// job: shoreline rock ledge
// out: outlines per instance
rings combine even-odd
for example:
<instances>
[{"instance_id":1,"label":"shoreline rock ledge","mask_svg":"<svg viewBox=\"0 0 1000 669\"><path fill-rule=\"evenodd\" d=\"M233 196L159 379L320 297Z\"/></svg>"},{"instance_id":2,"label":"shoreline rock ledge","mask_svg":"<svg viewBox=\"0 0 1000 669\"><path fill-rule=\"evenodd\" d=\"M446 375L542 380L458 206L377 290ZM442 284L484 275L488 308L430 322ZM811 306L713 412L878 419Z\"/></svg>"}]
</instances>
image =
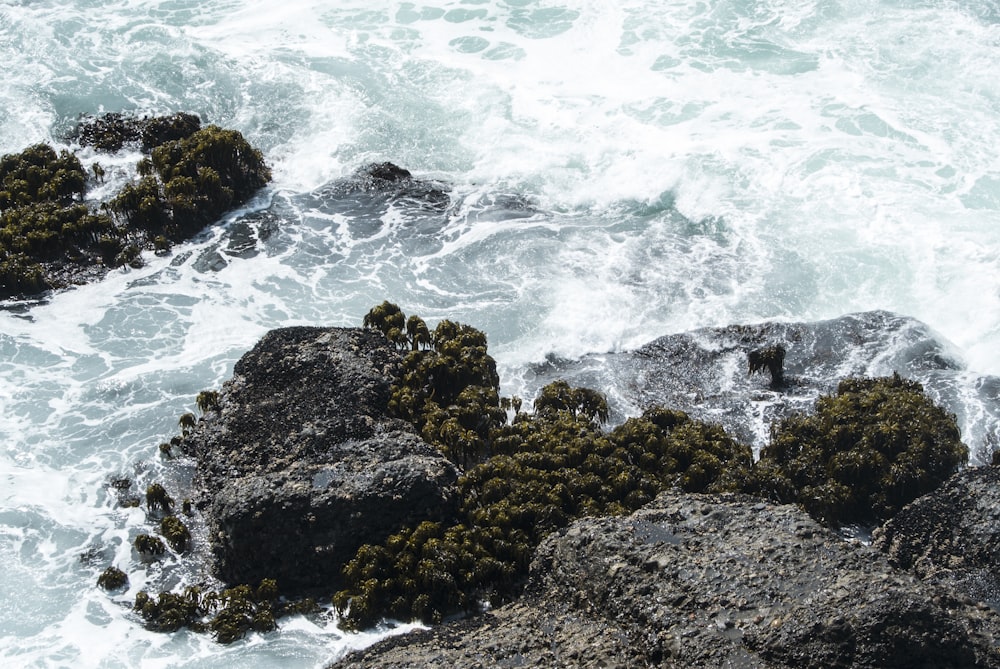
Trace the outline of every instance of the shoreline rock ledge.
<instances>
[{"instance_id":1,"label":"shoreline rock ledge","mask_svg":"<svg viewBox=\"0 0 1000 669\"><path fill-rule=\"evenodd\" d=\"M388 416L389 388L397 373L400 355L379 332L354 328L293 327L270 331L235 366L233 376L213 400L205 403L205 415L183 439L183 449L198 460L195 478L196 503L204 513L218 577L229 583L256 583L265 578L276 579L283 593L306 593L320 587L326 595L340 583L340 568L365 543L382 541L391 533L426 520L449 521L455 512L457 471L451 463L417 435L410 424Z\"/></svg>"},{"instance_id":2,"label":"shoreline rock ledge","mask_svg":"<svg viewBox=\"0 0 1000 669\"><path fill-rule=\"evenodd\" d=\"M527 595L517 602L456 623L389 639L340 659L332 669L423 667L731 667L784 669L845 667L879 669L1000 667L1000 618L994 610L892 567L886 556L867 545L842 539L793 506L768 504L742 496L665 493L628 517L585 518L548 537L535 552Z\"/></svg>"}]
</instances>

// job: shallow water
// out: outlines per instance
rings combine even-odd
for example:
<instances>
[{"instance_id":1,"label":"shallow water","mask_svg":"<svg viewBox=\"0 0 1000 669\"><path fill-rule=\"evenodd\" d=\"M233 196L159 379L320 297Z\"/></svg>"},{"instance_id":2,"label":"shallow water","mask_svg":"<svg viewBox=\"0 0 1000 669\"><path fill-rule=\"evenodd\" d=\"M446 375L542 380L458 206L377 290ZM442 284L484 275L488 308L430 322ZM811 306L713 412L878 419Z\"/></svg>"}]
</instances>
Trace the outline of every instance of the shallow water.
<instances>
[{"instance_id":1,"label":"shallow water","mask_svg":"<svg viewBox=\"0 0 1000 669\"><path fill-rule=\"evenodd\" d=\"M432 322L449 317L486 330L507 393L525 393L524 369L544 359L633 348L662 334L728 323L829 318L856 311L884 308L921 319L952 343L971 375L1000 374L1000 174L994 148L1000 144L1000 86L997 82L1000 6L995 1L605 1L480 0L403 3L81 0L0 3L0 53L8 65L0 87L0 154L38 142L62 143L80 113L195 111L207 122L238 129L263 150L276 179L255 201L167 258L149 256L147 267L0 313L0 661L9 666L317 666L372 637L342 634L328 618L288 620L280 631L223 647L195 634L147 634L123 607L157 570L135 562L128 541L146 526L143 512L117 509L106 485L112 475L132 475L140 485L169 476L156 452L201 389L219 387L240 355L270 328L301 324L358 325L367 309L387 298ZM367 162L390 160L449 191L446 207L337 198L329 185ZM130 592L110 598L93 586L99 573L112 562L130 573ZM111 158L80 152L108 167L110 189L131 176L138 155Z\"/></svg>"}]
</instances>

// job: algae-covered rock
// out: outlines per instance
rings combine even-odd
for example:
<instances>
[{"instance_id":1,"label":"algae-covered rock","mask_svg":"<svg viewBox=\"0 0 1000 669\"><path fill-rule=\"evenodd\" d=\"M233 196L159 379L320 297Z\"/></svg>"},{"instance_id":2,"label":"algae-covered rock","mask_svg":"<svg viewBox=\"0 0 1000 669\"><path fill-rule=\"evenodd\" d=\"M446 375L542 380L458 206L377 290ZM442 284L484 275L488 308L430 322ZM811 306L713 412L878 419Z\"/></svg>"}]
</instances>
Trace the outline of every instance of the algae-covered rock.
<instances>
[{"instance_id":1,"label":"algae-covered rock","mask_svg":"<svg viewBox=\"0 0 1000 669\"><path fill-rule=\"evenodd\" d=\"M237 363L232 376L203 416L184 438L182 448L196 457L199 500L210 528L209 535L219 575L233 585L273 577L290 593L318 588L336 589L341 569L363 543L379 542L400 529L426 520L451 522L456 509L456 470L441 454L421 440L410 425L388 415L389 389L400 364L399 353L376 331L359 329L295 327L271 331Z\"/></svg>"},{"instance_id":2,"label":"algae-covered rock","mask_svg":"<svg viewBox=\"0 0 1000 669\"><path fill-rule=\"evenodd\" d=\"M66 258L71 260L84 257L113 227L111 219L105 214L92 212L82 201L86 188L86 175L79 160L65 149L58 153L48 145L41 144L30 147L19 154L9 154L0 158L0 298L39 293L52 287L57 283L51 276L46 264Z\"/></svg>"},{"instance_id":3,"label":"algae-covered rock","mask_svg":"<svg viewBox=\"0 0 1000 669\"><path fill-rule=\"evenodd\" d=\"M170 243L186 239L219 218L226 210L244 203L271 178L261 153L250 146L239 132L212 126L202 129L198 117L188 114L138 119L117 114L82 120L78 130L77 140L103 150L117 150L132 142L152 156L139 164L141 178L124 186L108 203L85 203L88 176L75 154L40 144L0 158L0 299L31 295L97 278L109 268L142 265L142 249L168 250ZM102 182L106 171L96 162L92 169L95 181Z\"/></svg>"},{"instance_id":4,"label":"algae-covered rock","mask_svg":"<svg viewBox=\"0 0 1000 669\"><path fill-rule=\"evenodd\" d=\"M160 117L138 116L116 112L111 112L97 116L85 116L80 119L71 137L79 142L81 146L91 146L98 150L108 152L116 152L131 144L147 151L168 141L185 138L200 129L200 120L198 116L182 112Z\"/></svg>"},{"instance_id":5,"label":"algae-covered rock","mask_svg":"<svg viewBox=\"0 0 1000 669\"><path fill-rule=\"evenodd\" d=\"M963 668L1000 666L1000 618L994 612L951 597L894 568L873 548L841 539L793 505L772 505L738 495L697 495L668 492L629 516L580 519L545 539L533 555L528 590L520 600L472 618L389 640L350 654L333 665L336 669L469 666L600 667L604 666L781 669L792 667L879 669L920 667Z\"/></svg>"},{"instance_id":6,"label":"algae-covered rock","mask_svg":"<svg viewBox=\"0 0 1000 669\"><path fill-rule=\"evenodd\" d=\"M179 241L198 231L229 209L244 203L260 188L270 181L271 175L260 152L249 145L239 132L210 125L180 139L170 140L153 148L149 161L140 165L140 171L147 173L141 180L124 188L110 203L112 209L124 223L145 232L150 239L160 236L172 241Z\"/></svg>"},{"instance_id":7,"label":"algae-covered rock","mask_svg":"<svg viewBox=\"0 0 1000 669\"><path fill-rule=\"evenodd\" d=\"M873 524L889 518L907 503L936 488L968 460L968 449L961 441L955 419L924 394L921 384L896 376L871 379L847 379L841 382L835 395L822 396L816 403L815 412L788 417L773 427L771 443L762 450L749 489L788 502L799 502L815 517L832 525L851 523Z\"/></svg>"},{"instance_id":8,"label":"algae-covered rock","mask_svg":"<svg viewBox=\"0 0 1000 669\"><path fill-rule=\"evenodd\" d=\"M333 598L348 627L365 628L384 616L437 622L453 612L474 610L484 599L498 605L520 591L532 552L542 539L582 515L625 514L650 501L659 491L677 485L695 491L735 489L748 475L752 453L717 427L690 420L685 413L655 408L605 434L600 424L608 418L608 406L601 393L555 381L542 389L534 403L534 415L516 413L509 425L505 408L516 403L498 398L495 364L487 352L485 335L469 326L443 321L434 329L429 350L412 350L404 360L403 372L393 386L389 408L419 427L424 437L465 471L459 482L461 506L456 524L424 523L401 530L381 544L363 545L343 570L345 586ZM365 325L381 330L399 348L413 345L400 332L406 316L393 304L384 302L366 315Z\"/></svg>"}]
</instances>

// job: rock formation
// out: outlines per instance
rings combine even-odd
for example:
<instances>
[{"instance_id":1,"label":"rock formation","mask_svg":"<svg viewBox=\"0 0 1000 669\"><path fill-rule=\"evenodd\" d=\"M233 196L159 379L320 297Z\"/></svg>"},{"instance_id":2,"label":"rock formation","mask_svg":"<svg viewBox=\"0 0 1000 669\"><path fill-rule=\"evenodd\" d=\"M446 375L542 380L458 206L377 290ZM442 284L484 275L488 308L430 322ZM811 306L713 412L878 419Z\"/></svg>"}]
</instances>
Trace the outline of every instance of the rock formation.
<instances>
[{"instance_id":1,"label":"rock formation","mask_svg":"<svg viewBox=\"0 0 1000 669\"><path fill-rule=\"evenodd\" d=\"M1000 575L996 572L1000 561L1000 466L985 466L967 469L953 476L936 490L912 502L874 533L873 546L885 552L893 566L910 570L925 581L945 586L962 596L986 603L995 608L1000 607Z\"/></svg>"},{"instance_id":2,"label":"rock formation","mask_svg":"<svg viewBox=\"0 0 1000 669\"><path fill-rule=\"evenodd\" d=\"M860 543L844 541L793 506L775 506L733 495L712 496L666 493L630 516L582 519L546 539L535 553L528 593L522 601L455 624L381 643L345 657L334 665L337 669L372 667L478 667L511 666L556 667L662 666L671 667L825 668L1000 667L1000 617L994 612L893 568L882 554Z\"/></svg>"},{"instance_id":3,"label":"rock formation","mask_svg":"<svg viewBox=\"0 0 1000 669\"><path fill-rule=\"evenodd\" d=\"M1000 379L982 376L972 384L956 350L925 324L917 320L884 311L870 311L814 322L773 322L702 329L663 336L635 350L586 356L576 361L553 359L534 368L531 392L557 379L606 392L614 423L629 415L636 415L649 406L660 405L684 411L693 418L722 425L729 433L754 447L755 453L769 441L771 423L798 412L810 412L819 395L833 393L841 380L849 376L870 377L899 375L920 382L929 396L948 411L955 414L975 461L985 439L1000 430L1000 406L996 403ZM776 384L765 374L747 375L749 353L779 346L785 349L782 384Z\"/></svg>"},{"instance_id":4,"label":"rock formation","mask_svg":"<svg viewBox=\"0 0 1000 669\"><path fill-rule=\"evenodd\" d=\"M357 329L298 327L271 331L236 364L233 376L220 393L216 404L184 439L183 448L198 459L199 505L206 517L219 575L228 583L255 583L264 578L275 578L284 593L320 586L332 590L339 580L341 567L363 543L380 541L404 525L450 520L455 510L454 487L457 471L445 458L419 438L408 423L387 417L389 391L400 357L379 332Z\"/></svg>"}]
</instances>

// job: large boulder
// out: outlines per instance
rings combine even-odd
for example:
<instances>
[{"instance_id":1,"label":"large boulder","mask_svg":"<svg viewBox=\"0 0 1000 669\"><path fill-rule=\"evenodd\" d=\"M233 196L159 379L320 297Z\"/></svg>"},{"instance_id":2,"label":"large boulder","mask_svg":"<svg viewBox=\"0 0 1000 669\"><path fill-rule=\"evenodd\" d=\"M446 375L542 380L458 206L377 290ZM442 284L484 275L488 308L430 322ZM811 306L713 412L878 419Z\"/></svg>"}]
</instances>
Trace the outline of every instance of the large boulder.
<instances>
[{"instance_id":1,"label":"large boulder","mask_svg":"<svg viewBox=\"0 0 1000 669\"><path fill-rule=\"evenodd\" d=\"M383 541L390 533L425 520L450 521L455 511L456 469L433 448L421 440L407 423L387 415L387 402L400 357L380 333L371 330L338 328L296 327L271 331L235 365L233 376L218 396L202 399L206 414L184 439L184 449L196 456L199 505L205 513L218 574L228 583L255 583L264 578L275 578L284 592L336 589L341 567L363 543Z\"/></svg>"},{"instance_id":2,"label":"large boulder","mask_svg":"<svg viewBox=\"0 0 1000 669\"><path fill-rule=\"evenodd\" d=\"M891 563L899 568L912 570L921 579L947 587L961 595L1000 609L1000 574L996 573L1000 560L1000 466L984 466L967 469L953 476L933 492L915 500L873 533L873 546L886 553Z\"/></svg>"},{"instance_id":3,"label":"large boulder","mask_svg":"<svg viewBox=\"0 0 1000 669\"><path fill-rule=\"evenodd\" d=\"M546 539L535 552L528 594L522 601L462 622L406 638L395 639L349 655L333 666L340 668L441 666L484 667L496 666L579 667L643 666L780 668L801 667L913 668L1000 667L1000 618L993 610L953 596L891 566L883 554L861 543L845 541L791 505L775 506L743 497L666 494L629 516L582 519Z\"/></svg>"},{"instance_id":4,"label":"large boulder","mask_svg":"<svg viewBox=\"0 0 1000 669\"><path fill-rule=\"evenodd\" d=\"M559 378L573 385L605 390L614 422L658 404L687 412L692 418L719 424L731 434L758 450L769 442L771 423L799 412L811 412L818 396L835 392L840 381L847 377L876 377L898 375L921 383L929 397L955 416L975 461L982 461L982 444L1000 433L1000 408L995 399L1000 391L1000 378L975 374L966 369L958 351L925 323L882 310L845 315L831 320L807 322L774 322L706 328L663 336L635 350L584 356L579 360L550 359L534 368L527 394ZM751 375L755 360L752 354L783 347L783 382L775 384L767 370Z\"/></svg>"}]
</instances>

